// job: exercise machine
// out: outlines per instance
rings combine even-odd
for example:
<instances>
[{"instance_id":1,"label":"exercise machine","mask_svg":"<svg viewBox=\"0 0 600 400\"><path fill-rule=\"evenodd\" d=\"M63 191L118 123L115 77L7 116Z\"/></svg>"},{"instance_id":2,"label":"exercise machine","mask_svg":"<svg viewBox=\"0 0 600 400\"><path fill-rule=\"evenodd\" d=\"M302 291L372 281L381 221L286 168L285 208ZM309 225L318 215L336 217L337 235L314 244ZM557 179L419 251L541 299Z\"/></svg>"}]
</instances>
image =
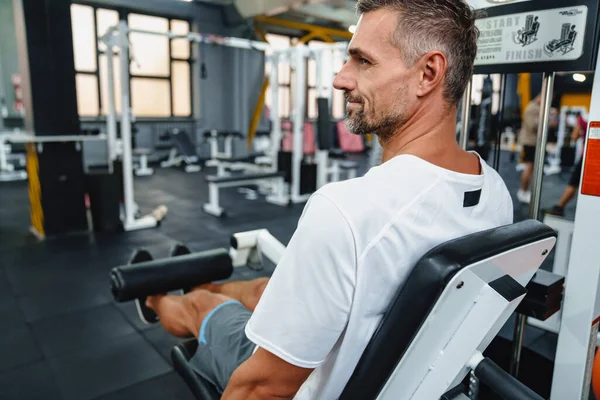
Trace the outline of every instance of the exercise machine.
<instances>
[{"instance_id":1,"label":"exercise machine","mask_svg":"<svg viewBox=\"0 0 600 400\"><path fill-rule=\"evenodd\" d=\"M483 382L508 399L542 399L533 392L483 356L483 352L504 323L526 296L526 287L554 246L555 232L538 221L529 220L476 233L441 244L425 254L415 266L407 281L397 292L365 350L340 399L466 399L465 377L472 371ZM286 248L264 229L232 235L230 251L223 248L171 258L115 268L111 272L111 290L116 301L122 302L231 277L234 269L249 264L260 265L269 260L277 265ZM197 340L188 340L176 346L172 351L173 364L197 399L218 399L220 394L213 385L194 372L188 362L196 351Z\"/></svg>"},{"instance_id":2,"label":"exercise machine","mask_svg":"<svg viewBox=\"0 0 600 400\"><path fill-rule=\"evenodd\" d=\"M113 61L115 54L119 54L121 90L121 103L126 111L122 113L120 120L122 149L125 202L125 219L124 226L125 230L131 230L155 227L159 221L158 217L162 218L167 211L164 207L152 215L136 219L134 214L132 153L130 144L132 116L129 108L130 100L130 90L129 85L130 71L129 67L130 59L129 55L130 51L129 33L138 33L150 35L166 36L171 39L183 39L196 43L204 43L215 44L237 48L256 49L264 50L268 47L267 43L230 37L192 33L183 35L170 32L156 32L129 28L125 20L121 20L117 25L109 27L106 32L99 40L106 45L108 86L108 97L107 134L110 142L116 143L117 118L114 89L115 80L114 75ZM117 146L109 146L109 160L115 160L117 156Z\"/></svg>"},{"instance_id":3,"label":"exercise machine","mask_svg":"<svg viewBox=\"0 0 600 400\"><path fill-rule=\"evenodd\" d=\"M26 171L24 168L26 163L24 154L13 154L13 148L11 145L11 138L13 138L20 133L18 132L0 132L0 182L5 181L15 181L26 180L28 176Z\"/></svg>"},{"instance_id":4,"label":"exercise machine","mask_svg":"<svg viewBox=\"0 0 600 400\"><path fill-rule=\"evenodd\" d=\"M201 167L199 164L199 158L189 135L186 131L175 129L168 130L165 134L166 138L170 139L172 146L170 150L168 159L160 164L162 168L179 167L183 165L184 171L188 173L197 172L201 171Z\"/></svg>"},{"instance_id":5,"label":"exercise machine","mask_svg":"<svg viewBox=\"0 0 600 400\"><path fill-rule=\"evenodd\" d=\"M600 319L600 249L596 243L596 238L600 237L600 225L596 216L600 205L600 168L600 129L600 66L597 59L600 46L600 2L596 0L556 0L552 1L532 0L525 2L495 6L487 9L487 15L477 20L483 39L498 34L498 39L493 46L484 46L486 51L478 54L475 63L475 74L532 72L543 74L540 118L532 184L532 200L530 206L530 218L540 219L540 201L553 85L556 72L581 71L595 71L582 171L582 183L580 188L570 244L571 228L561 229L566 235L558 240L557 261L563 262L568 257L564 294L560 313L553 323L558 332L558 342L555 357L550 399L554 400L587 398L590 389L591 369L597 342L598 323ZM517 22L526 21L527 15L536 14L540 22L537 41L525 49L512 41L511 32ZM525 325L533 319L518 314L513 343L510 373L518 375ZM557 219L548 217L545 221L557 228ZM497 31L493 27L501 24L505 27ZM505 26L508 19L514 23L510 27ZM574 26L578 35L571 35Z\"/></svg>"}]
</instances>

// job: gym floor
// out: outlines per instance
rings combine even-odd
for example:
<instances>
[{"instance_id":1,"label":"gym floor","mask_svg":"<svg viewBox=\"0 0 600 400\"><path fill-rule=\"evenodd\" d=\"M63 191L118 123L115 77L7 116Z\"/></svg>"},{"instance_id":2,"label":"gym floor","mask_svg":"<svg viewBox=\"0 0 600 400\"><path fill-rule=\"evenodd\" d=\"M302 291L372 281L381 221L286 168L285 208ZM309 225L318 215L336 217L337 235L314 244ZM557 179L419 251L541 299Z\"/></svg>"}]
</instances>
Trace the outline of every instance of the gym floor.
<instances>
[{"instance_id":1,"label":"gym floor","mask_svg":"<svg viewBox=\"0 0 600 400\"><path fill-rule=\"evenodd\" d=\"M291 238L304 205L283 208L265 203L262 199L254 201L245 200L235 188L222 190L222 204L229 212L229 218L218 219L202 212L202 205L209 197L204 179L205 172L188 174L176 169L157 169L154 176L135 179L135 195L143 214L160 204L168 206L169 212L165 221L156 229L118 234L83 234L39 242L28 233L29 217L27 182L1 183L0 189L0 399L62 399L66 400L169 399L193 399L186 386L173 369L169 352L179 340L165 333L159 325L145 325L138 319L134 303L118 304L113 301L109 288L108 271L115 266L125 264L133 251L140 248L148 249L155 258L166 257L171 247L178 243L187 244L193 252L228 246L230 234L264 227L285 244ZM503 151L500 172L513 196L515 204L515 222L528 217L528 206L516 202L520 174ZM528 326L526 336L526 346L551 361L554 357L556 336ZM570 172L544 178L542 208L549 208L557 201L568 181ZM243 268L235 271L234 279L247 279L272 273L271 267L257 273ZM512 337L510 320L499 336ZM566 217L573 220L575 201L566 209ZM361 162L365 171L366 155L357 155Z\"/></svg>"}]
</instances>

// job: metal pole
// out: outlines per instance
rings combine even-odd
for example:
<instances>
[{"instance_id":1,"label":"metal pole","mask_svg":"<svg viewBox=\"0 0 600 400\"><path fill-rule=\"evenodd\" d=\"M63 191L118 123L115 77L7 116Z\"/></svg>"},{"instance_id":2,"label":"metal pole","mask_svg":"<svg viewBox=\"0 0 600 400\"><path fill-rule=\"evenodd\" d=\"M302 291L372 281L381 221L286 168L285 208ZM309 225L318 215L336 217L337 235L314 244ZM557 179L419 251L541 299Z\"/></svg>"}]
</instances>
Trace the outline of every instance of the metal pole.
<instances>
[{"instance_id":1,"label":"metal pole","mask_svg":"<svg viewBox=\"0 0 600 400\"><path fill-rule=\"evenodd\" d=\"M273 170L278 172L278 155L280 150L281 138L282 135L281 130L281 123L279 107L279 78L278 74L279 58L277 54L274 54L271 59L271 67L270 82L272 94L272 102L270 114L270 117L272 125L271 130L272 162Z\"/></svg>"},{"instance_id":2,"label":"metal pole","mask_svg":"<svg viewBox=\"0 0 600 400\"><path fill-rule=\"evenodd\" d=\"M534 219L540 219L539 214L541 194L542 185L544 173L544 164L546 151L546 147L548 135L549 117L552 104L552 95L555 76L555 72L550 73L545 73L543 82L542 91L540 117L540 122L538 129L534 167L532 182L532 192L530 208L530 217Z\"/></svg>"},{"instance_id":3,"label":"metal pole","mask_svg":"<svg viewBox=\"0 0 600 400\"><path fill-rule=\"evenodd\" d=\"M539 213L541 193L544 171L544 164L548 134L549 116L552 103L552 96L555 73L544 73L542 88L540 115L540 121L538 128L532 185L532 192L530 208L530 218L535 219L540 219ZM526 316L517 313L515 325L510 367L510 374L518 378L521 354L522 349L526 324Z\"/></svg>"},{"instance_id":4,"label":"metal pole","mask_svg":"<svg viewBox=\"0 0 600 400\"><path fill-rule=\"evenodd\" d=\"M500 161L501 133L502 135L501 129L502 123L504 119L504 112L506 97L506 93L507 79L506 74L501 74L500 100L499 105L498 115L497 122L498 120L497 128L496 143L496 147L494 157L494 168L497 172L499 169Z\"/></svg>"},{"instance_id":5,"label":"metal pole","mask_svg":"<svg viewBox=\"0 0 600 400\"><path fill-rule=\"evenodd\" d=\"M462 119L462 127L459 138L459 144L463 150L467 148L468 141L468 137L471 113L471 106L472 84L472 78L468 83L463 96L461 117Z\"/></svg>"},{"instance_id":6,"label":"metal pole","mask_svg":"<svg viewBox=\"0 0 600 400\"><path fill-rule=\"evenodd\" d=\"M114 84L113 49L111 45L107 45L107 49L106 56L107 54L108 90L108 104L107 127L107 138L108 160L109 172L112 173L113 169L113 163L117 157L116 141L117 139L116 129L117 131L116 118L115 101Z\"/></svg>"},{"instance_id":7,"label":"metal pole","mask_svg":"<svg viewBox=\"0 0 600 400\"><path fill-rule=\"evenodd\" d=\"M124 190L125 216L125 227L134 223L134 197L132 156L131 141L131 124L129 104L130 103L129 82L129 45L127 35L127 25L125 21L119 21L118 45L120 49L119 58L120 56L121 80L121 94L122 98L121 107L121 138L123 155L122 158L122 163Z\"/></svg>"},{"instance_id":8,"label":"metal pole","mask_svg":"<svg viewBox=\"0 0 600 400\"><path fill-rule=\"evenodd\" d=\"M295 72L296 84L296 91L294 109L293 146L292 165L292 202L298 202L300 197L301 166L303 155L303 136L304 120L305 98L305 51L304 47L296 47L295 62L296 68Z\"/></svg>"}]
</instances>

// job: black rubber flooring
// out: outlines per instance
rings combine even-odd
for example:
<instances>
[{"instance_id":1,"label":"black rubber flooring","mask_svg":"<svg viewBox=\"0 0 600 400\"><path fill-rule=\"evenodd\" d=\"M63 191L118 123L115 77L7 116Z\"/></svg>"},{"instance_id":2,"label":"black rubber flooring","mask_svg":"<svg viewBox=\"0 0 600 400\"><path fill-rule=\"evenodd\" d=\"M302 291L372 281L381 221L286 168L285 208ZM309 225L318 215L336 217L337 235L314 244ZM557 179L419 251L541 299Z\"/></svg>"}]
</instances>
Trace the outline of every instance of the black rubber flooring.
<instances>
[{"instance_id":1,"label":"black rubber flooring","mask_svg":"<svg viewBox=\"0 0 600 400\"><path fill-rule=\"evenodd\" d=\"M158 325L148 326L139 320L133 303L116 304L109 291L108 272L112 267L126 263L132 252L139 248L147 248L156 258L166 256L175 243L185 243L194 251L229 246L229 236L235 232L260 228L266 228L285 244L291 238L304 205L284 208L268 204L262 200L248 201L235 188L222 191L222 205L229 210L229 218L219 219L205 214L201 207L208 197L203 173L187 174L177 169L158 169L154 176L135 179L136 200L145 214L161 203L170 207L167 219L156 229L117 234L82 234L39 242L28 233L29 221L27 182L0 183L0 400L54 399L73 400L104 399L193 399L188 389L173 369L170 358L171 348L179 341L163 331ZM569 178L569 172L545 178L542 206L549 207L557 201ZM553 359L557 340L551 335L529 327L527 333L527 344L535 347L549 359ZM503 152L501 173L514 195L519 185L519 174L507 154ZM273 271L269 268L259 273L245 269L237 269L233 279L247 279L260 275L268 275ZM528 207L515 202L515 221L527 217ZM567 217L574 218L574 201L567 210ZM511 329L508 325L500 334L509 336ZM366 155L358 158L365 165Z\"/></svg>"}]
</instances>

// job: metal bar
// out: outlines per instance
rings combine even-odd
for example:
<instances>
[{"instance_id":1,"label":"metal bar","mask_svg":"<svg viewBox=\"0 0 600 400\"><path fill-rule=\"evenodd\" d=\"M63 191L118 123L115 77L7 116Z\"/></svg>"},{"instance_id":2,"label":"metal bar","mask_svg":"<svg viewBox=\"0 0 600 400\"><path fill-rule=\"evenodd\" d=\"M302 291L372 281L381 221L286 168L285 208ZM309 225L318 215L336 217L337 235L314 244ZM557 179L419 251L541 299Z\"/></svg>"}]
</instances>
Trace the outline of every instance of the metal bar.
<instances>
[{"instance_id":1,"label":"metal bar","mask_svg":"<svg viewBox=\"0 0 600 400\"><path fill-rule=\"evenodd\" d=\"M270 112L271 128L271 139L272 153L271 155L273 168L274 172L278 170L278 155L280 148L281 138L282 134L281 129L281 123L279 107L279 78L278 73L279 57L273 56L271 59L271 71L270 78L272 103Z\"/></svg>"},{"instance_id":2,"label":"metal bar","mask_svg":"<svg viewBox=\"0 0 600 400\"><path fill-rule=\"evenodd\" d=\"M304 112L306 100L305 97L305 83L306 73L305 69L306 65L304 61L306 53L300 47L297 52L295 61L296 97L294 106L293 125L293 144L292 167L292 202L299 202L300 194L301 166L303 155Z\"/></svg>"},{"instance_id":3,"label":"metal bar","mask_svg":"<svg viewBox=\"0 0 600 400\"><path fill-rule=\"evenodd\" d=\"M459 144L463 150L467 148L468 141L468 137L471 113L471 106L472 84L472 80L469 80L463 96L461 117L462 121L462 127L459 138Z\"/></svg>"},{"instance_id":4,"label":"metal bar","mask_svg":"<svg viewBox=\"0 0 600 400\"><path fill-rule=\"evenodd\" d=\"M306 31L314 31L316 28L320 34L324 34L343 38L348 39L352 38L353 34L347 31L331 28L322 27L304 23L286 20L283 20L270 17L260 16L254 18L254 21L263 24L280 26L295 29Z\"/></svg>"},{"instance_id":5,"label":"metal bar","mask_svg":"<svg viewBox=\"0 0 600 400\"><path fill-rule=\"evenodd\" d=\"M541 194L542 185L544 173L544 165L549 123L549 116L552 104L552 95L555 76L555 72L544 74L542 89L540 117L540 122L538 129L534 167L532 182L532 194L530 208L530 217L534 219L539 219L539 214Z\"/></svg>"},{"instance_id":6,"label":"metal bar","mask_svg":"<svg viewBox=\"0 0 600 400\"><path fill-rule=\"evenodd\" d=\"M532 184L532 193L529 216L533 219L540 219L539 211L544 171L544 163L548 133L549 117L552 100L552 95L555 73L544 73L542 89L540 116L540 122L538 126L538 130ZM513 339L510 369L511 375L518 377L520 367L521 351L523 346L524 336L524 332L527 320L524 315L517 314Z\"/></svg>"},{"instance_id":7,"label":"metal bar","mask_svg":"<svg viewBox=\"0 0 600 400\"><path fill-rule=\"evenodd\" d=\"M501 129L502 123L504 119L504 112L506 96L506 91L507 81L506 74L502 74L501 77L500 101L499 103L497 132L496 141L496 145L494 157L494 168L497 172L499 170L499 166L501 151L500 153L501 141Z\"/></svg>"},{"instance_id":8,"label":"metal bar","mask_svg":"<svg viewBox=\"0 0 600 400\"><path fill-rule=\"evenodd\" d=\"M37 136L26 134L7 134L4 140L11 143L37 143L60 142L67 142L102 141L107 140L107 135L103 134L96 135L92 136L80 135L63 135L41 136Z\"/></svg>"},{"instance_id":9,"label":"metal bar","mask_svg":"<svg viewBox=\"0 0 600 400\"><path fill-rule=\"evenodd\" d=\"M116 145L117 135L116 112L114 83L114 69L113 58L114 54L111 46L107 46L107 70L108 74L107 78L108 92L108 104L107 127L108 141L107 139L109 171L112 173L112 163L117 159L117 150Z\"/></svg>"},{"instance_id":10,"label":"metal bar","mask_svg":"<svg viewBox=\"0 0 600 400\"><path fill-rule=\"evenodd\" d=\"M121 87L121 93L122 99L121 106L122 110L121 127L121 137L123 154L122 157L122 163L124 191L125 215L125 227L134 223L134 215L133 211L134 207L133 171L132 162L131 135L131 118L129 105L130 101L129 72L129 44L127 36L127 23L123 20L119 22L119 29L118 44L120 49Z\"/></svg>"}]
</instances>

